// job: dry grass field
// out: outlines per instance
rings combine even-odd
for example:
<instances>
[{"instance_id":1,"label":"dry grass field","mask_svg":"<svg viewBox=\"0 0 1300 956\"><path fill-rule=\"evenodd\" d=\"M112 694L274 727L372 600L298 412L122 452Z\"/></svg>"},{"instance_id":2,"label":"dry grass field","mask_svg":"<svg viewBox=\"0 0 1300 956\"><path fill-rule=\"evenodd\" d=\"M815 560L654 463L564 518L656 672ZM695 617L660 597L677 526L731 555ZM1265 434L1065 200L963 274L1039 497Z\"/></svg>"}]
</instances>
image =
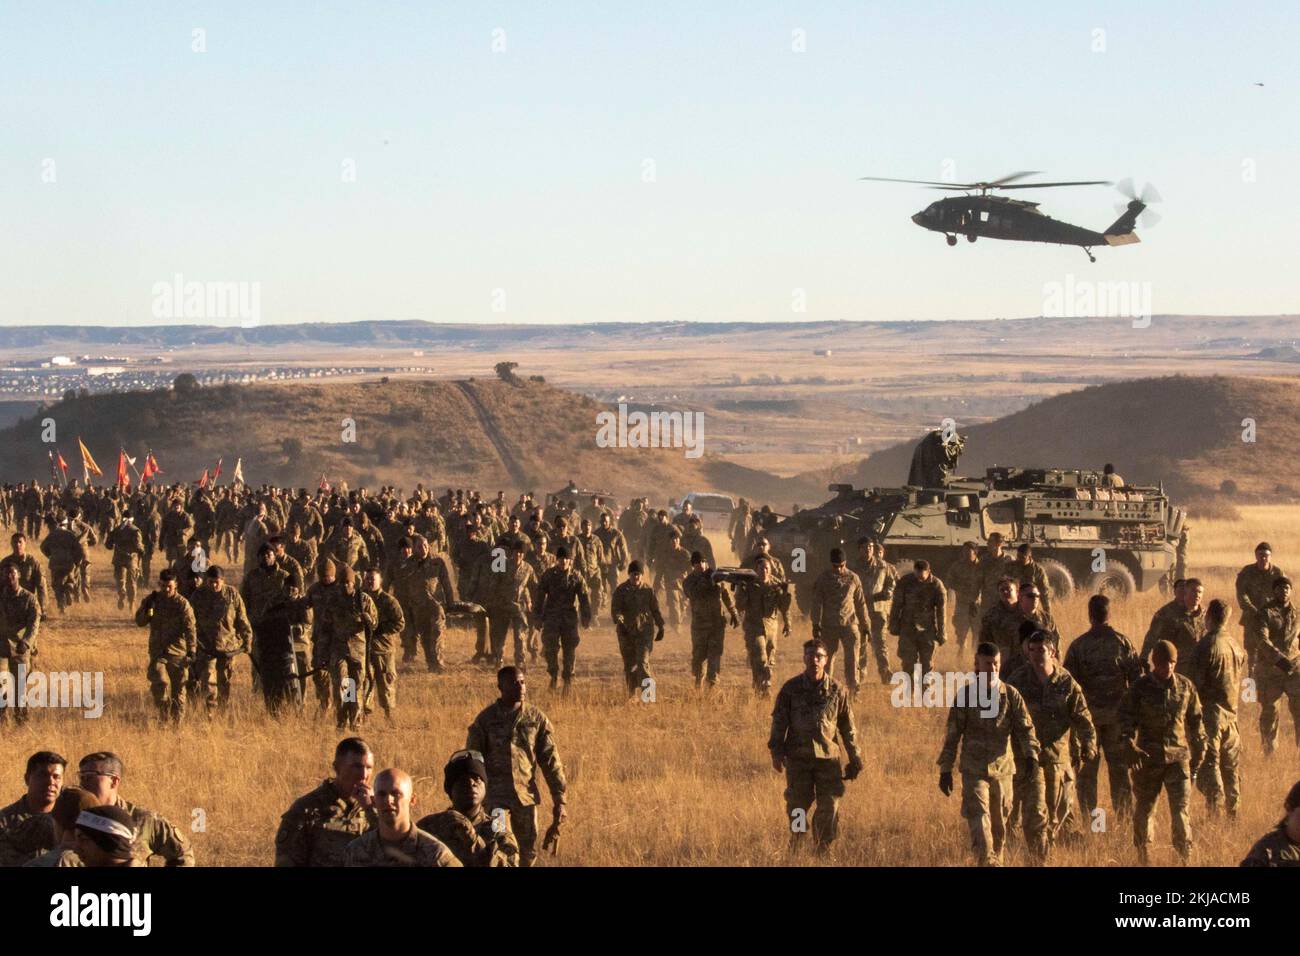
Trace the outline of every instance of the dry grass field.
<instances>
[{"instance_id":1,"label":"dry grass field","mask_svg":"<svg viewBox=\"0 0 1300 956\"><path fill-rule=\"evenodd\" d=\"M625 703L613 630L605 624L583 635L575 694L564 700L548 695L544 671L533 668L530 695L553 719L571 787L571 820L558 855L543 865L594 866L784 865L822 863L820 857L787 855L782 777L773 772L765 750L770 704L751 695L741 638L729 631L722 690L710 698L697 697L690 683L688 634L670 635L656 650L657 702ZM200 866L269 866L279 816L295 797L313 788L326 773L338 734L331 720L308 716L273 723L249 692L248 661L241 660L230 718L207 723L193 708L179 730L157 726L144 675L146 634L116 609L104 560L93 577L95 600L53 620L41 640L41 670L103 670L107 705L101 719L87 720L75 712L38 711L24 728L7 724L0 739L0 771L12 800L20 792L23 761L33 750L51 747L73 760L92 750L115 749L127 762L123 794L187 829L199 808L207 828L191 834ZM890 707L888 688L872 683L858 697L856 716L867 770L848 788L833 863L872 866L966 865L969 861L967 833L957 797L938 793L936 764L946 713ZM442 809L441 769L449 753L463 746L467 724L496 695L491 671L465 664L472 652L472 633L457 630L450 643L453 671L438 678L415 670L401 673L396 724L376 720L363 731L376 750L377 768L398 765L413 772L420 810ZM1256 728L1258 705L1246 704L1242 717L1245 785L1243 811L1235 823L1207 821L1201 796L1194 795L1193 824L1200 865L1235 865L1253 841L1278 820L1282 796L1300 771L1287 717L1283 716L1282 747L1271 763L1262 759ZM1206 578L1208 596L1232 597L1232 567L1244 564L1258 538L1271 537L1279 564L1290 567L1288 543L1300 537L1300 508L1244 508L1238 523L1198 522L1192 539L1191 568ZM1115 827L1053 856L1052 866L1134 864L1130 829ZM1119 607L1116 625L1138 643L1162 596L1150 591ZM780 680L796 674L809 625L800 621L778 652ZM1067 601L1056 613L1068 640L1085 629L1084 596ZM1175 863L1164 803L1158 808L1155 864ZM950 644L935 661L941 669L968 669L969 661ZM1026 865L1027 857L1015 848L1008 862Z\"/></svg>"}]
</instances>

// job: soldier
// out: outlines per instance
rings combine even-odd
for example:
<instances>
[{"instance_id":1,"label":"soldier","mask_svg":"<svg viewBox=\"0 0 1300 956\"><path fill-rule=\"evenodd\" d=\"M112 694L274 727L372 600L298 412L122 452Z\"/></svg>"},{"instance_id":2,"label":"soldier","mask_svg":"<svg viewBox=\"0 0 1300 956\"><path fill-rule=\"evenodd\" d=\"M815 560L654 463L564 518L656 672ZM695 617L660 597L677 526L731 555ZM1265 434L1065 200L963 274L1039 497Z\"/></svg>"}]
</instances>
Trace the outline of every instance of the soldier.
<instances>
[{"instance_id":1,"label":"soldier","mask_svg":"<svg viewBox=\"0 0 1300 956\"><path fill-rule=\"evenodd\" d=\"M1184 581L1173 606L1162 607L1155 614L1143 643L1141 655L1144 661L1148 660L1156 643L1162 640L1169 640L1177 649L1178 674L1189 677L1193 667L1196 649L1205 632L1204 612L1201 606L1204 589L1199 579L1192 578Z\"/></svg>"},{"instance_id":2,"label":"soldier","mask_svg":"<svg viewBox=\"0 0 1300 956\"><path fill-rule=\"evenodd\" d=\"M121 523L105 537L105 547L112 551L112 566L118 594L118 610L135 605L136 585L145 549L142 532L135 526L132 516L128 513L123 516Z\"/></svg>"},{"instance_id":3,"label":"soldier","mask_svg":"<svg viewBox=\"0 0 1300 956\"><path fill-rule=\"evenodd\" d=\"M169 563L175 562L183 553L187 539L194 526L193 518L185 512L181 498L172 498L168 512L161 519L159 538L160 545Z\"/></svg>"},{"instance_id":4,"label":"soldier","mask_svg":"<svg viewBox=\"0 0 1300 956\"><path fill-rule=\"evenodd\" d=\"M316 580L308 587L304 596L292 605L292 615L305 624L296 631L294 648L296 669L299 676L300 693L305 703L307 692L307 681L309 673L314 687L320 715L328 713L331 697L327 655L329 646L327 605L336 582L335 563L327 556L320 556L316 568Z\"/></svg>"},{"instance_id":5,"label":"soldier","mask_svg":"<svg viewBox=\"0 0 1300 956\"><path fill-rule=\"evenodd\" d=\"M964 651L967 638L976 634L979 627L978 603L980 596L979 586L980 564L977 544L973 541L968 541L963 546L959 556L948 568L943 578L955 595L952 621L959 651Z\"/></svg>"},{"instance_id":6,"label":"soldier","mask_svg":"<svg viewBox=\"0 0 1300 956\"><path fill-rule=\"evenodd\" d=\"M346 517L341 520L338 533L325 543L324 547L340 567L345 566L350 567L360 572L370 565L370 555L365 540L355 532L353 517Z\"/></svg>"},{"instance_id":7,"label":"soldier","mask_svg":"<svg viewBox=\"0 0 1300 956\"><path fill-rule=\"evenodd\" d=\"M295 560L304 573L304 586L310 583L310 578L317 564L317 547L314 540L302 537L301 528L297 522L291 522L289 529L289 540L283 543L284 552Z\"/></svg>"},{"instance_id":8,"label":"soldier","mask_svg":"<svg viewBox=\"0 0 1300 956\"><path fill-rule=\"evenodd\" d=\"M1132 813L1132 793L1131 772L1120 731L1119 708L1128 689L1143 672L1143 666L1129 639L1109 625L1110 601L1106 595L1093 595L1088 602L1090 629L1072 642L1066 655L1064 665L1081 687L1093 721L1099 746L1106 759L1112 810L1123 820ZM1098 774L1102 757L1095 750L1091 759L1081 761L1078 780L1078 796L1083 815L1091 819L1098 805Z\"/></svg>"},{"instance_id":9,"label":"soldier","mask_svg":"<svg viewBox=\"0 0 1300 956\"><path fill-rule=\"evenodd\" d=\"M330 590L327 606L329 645L325 658L328 663L337 728L342 729L346 726L358 727L363 718L361 706L370 677L367 665L370 658L370 647L378 622L378 613L374 602L359 584L355 570L344 565L336 586Z\"/></svg>"},{"instance_id":10,"label":"soldier","mask_svg":"<svg viewBox=\"0 0 1300 956\"><path fill-rule=\"evenodd\" d=\"M1014 558L1003 552L1003 535L999 532L993 532L988 535L986 552L980 557L980 608L983 615L987 610L999 601L1001 580L1008 577L1018 583L1020 579L1013 566Z\"/></svg>"},{"instance_id":11,"label":"soldier","mask_svg":"<svg viewBox=\"0 0 1300 956\"><path fill-rule=\"evenodd\" d=\"M563 823L567 820L566 794L567 786L551 723L538 708L526 702L526 684L524 675L519 669L507 666L498 671L497 682L501 697L482 711L468 728L466 749L482 753L487 774L487 807L494 820L498 809L504 809L510 827L518 841L521 867L532 867L537 857L537 808L540 798L536 777L539 770L545 778L553 803L553 820L543 840L542 849L556 852Z\"/></svg>"},{"instance_id":12,"label":"soldier","mask_svg":"<svg viewBox=\"0 0 1300 956\"><path fill-rule=\"evenodd\" d=\"M772 579L779 583L787 581L786 571L780 559L771 552L770 540L764 535L759 535L754 542L754 549L741 565L744 568L757 571L757 562L761 559L765 559L769 565L769 569Z\"/></svg>"},{"instance_id":13,"label":"soldier","mask_svg":"<svg viewBox=\"0 0 1300 956\"><path fill-rule=\"evenodd\" d=\"M11 565L18 567L19 585L34 595L40 608L42 620L45 619L49 598L46 577L39 561L27 551L28 539L22 532L16 532L11 537L11 553L0 560L0 580L3 580L7 567Z\"/></svg>"},{"instance_id":14,"label":"soldier","mask_svg":"<svg viewBox=\"0 0 1300 956\"><path fill-rule=\"evenodd\" d=\"M625 540L629 558L644 559L646 556L641 545L645 535L648 518L645 505L645 498L635 498L630 504L619 516L618 527Z\"/></svg>"},{"instance_id":15,"label":"soldier","mask_svg":"<svg viewBox=\"0 0 1300 956\"><path fill-rule=\"evenodd\" d=\"M140 497L137 503L135 523L141 532L143 548L140 564L139 584L143 586L152 579L152 563L153 555L159 548L159 541L161 522L151 493Z\"/></svg>"},{"instance_id":16,"label":"soldier","mask_svg":"<svg viewBox=\"0 0 1300 956\"><path fill-rule=\"evenodd\" d=\"M190 603L178 593L176 574L170 569L164 569L159 576L159 587L144 598L135 615L136 626L150 628L148 652L150 662L147 671L152 695L162 722L179 722L185 711L188 670L195 658L197 647L195 617Z\"/></svg>"},{"instance_id":17,"label":"soldier","mask_svg":"<svg viewBox=\"0 0 1300 956\"><path fill-rule=\"evenodd\" d=\"M418 828L412 821L412 809L416 802L411 777L401 769L392 768L382 771L375 779L373 800L377 825L349 843L344 852L344 866L351 867L459 867L463 864L441 841Z\"/></svg>"},{"instance_id":18,"label":"soldier","mask_svg":"<svg viewBox=\"0 0 1300 956\"><path fill-rule=\"evenodd\" d=\"M523 559L527 546L526 537L509 541L505 569L489 573L483 589L483 602L488 615L489 629L490 658L498 670L503 666L507 634L513 633L514 645L514 662L518 667L524 664L524 635L528 628L528 619L532 612L532 594L537 582L532 567Z\"/></svg>"},{"instance_id":19,"label":"soldier","mask_svg":"<svg viewBox=\"0 0 1300 956\"><path fill-rule=\"evenodd\" d=\"M83 811L99 806L98 800L91 794L75 786L69 786L60 791L49 814L55 842L52 848L22 864L27 867L49 868L54 867L80 867L84 865L77 853L77 839L76 822Z\"/></svg>"},{"instance_id":20,"label":"soldier","mask_svg":"<svg viewBox=\"0 0 1300 956\"><path fill-rule=\"evenodd\" d=\"M257 564L245 577L241 585L241 593L253 631L252 658L256 666L255 671L269 713L276 716L285 702L298 707L302 702L291 628L291 616L299 595L295 590L290 572L277 564L273 546L264 540L256 549Z\"/></svg>"},{"instance_id":21,"label":"soldier","mask_svg":"<svg viewBox=\"0 0 1300 956\"><path fill-rule=\"evenodd\" d=\"M1023 642L1027 636L1037 630L1045 631L1051 640L1059 660L1060 653L1060 636L1054 620L1041 606L1041 594L1036 585L1024 584L1019 587L1017 598L1017 608L1022 619L1017 629L1016 640L1012 645L1015 649L1014 654L1003 662L1004 678L1008 676L1022 665L1026 659L1023 653Z\"/></svg>"},{"instance_id":22,"label":"soldier","mask_svg":"<svg viewBox=\"0 0 1300 956\"><path fill-rule=\"evenodd\" d=\"M1244 650L1229 635L1226 628L1231 611L1224 602L1216 599L1210 602L1206 611L1207 632L1197 648L1192 676L1201 703L1206 740L1205 755L1197 776L1197 784L1206 798L1209 816L1217 816L1221 799L1230 818L1237 816L1240 799L1241 779L1239 770L1241 747L1237 718L1237 706L1246 663Z\"/></svg>"},{"instance_id":23,"label":"soldier","mask_svg":"<svg viewBox=\"0 0 1300 956\"><path fill-rule=\"evenodd\" d=\"M442 651L442 639L445 626L447 605L457 600L447 563L440 554L431 554L428 541L418 535L413 542L413 556L402 573L410 603L410 616L415 640L422 646L427 669L433 673L442 673L445 669Z\"/></svg>"},{"instance_id":24,"label":"soldier","mask_svg":"<svg viewBox=\"0 0 1300 956\"><path fill-rule=\"evenodd\" d=\"M1031 717L1040 747L1038 766L1033 773L1015 780L1023 810L1023 826L1032 850L1042 858L1048 857L1052 847L1063 840L1077 835L1077 820L1073 817L1074 773L1070 754L1072 735L1082 761L1094 761L1097 753L1096 734L1083 692L1068 671L1058 665L1056 646L1051 635L1042 630L1035 630L1023 643L1026 660L1008 679L1008 683L1019 691Z\"/></svg>"},{"instance_id":25,"label":"soldier","mask_svg":"<svg viewBox=\"0 0 1300 956\"><path fill-rule=\"evenodd\" d=\"M562 546L555 551L556 564L542 575L538 585L534 610L536 618L541 622L543 647L551 689L555 689L560 675L560 655L563 650L563 685L567 694L574 672L577 647L580 641L578 629L579 617L584 628L591 627L591 606L585 582L573 568L568 550Z\"/></svg>"},{"instance_id":26,"label":"soldier","mask_svg":"<svg viewBox=\"0 0 1300 956\"><path fill-rule=\"evenodd\" d=\"M333 764L334 776L325 780L311 792L297 799L283 815L275 839L275 867L337 867L345 864L347 847L358 837L376 826L377 815L370 781L374 766L373 753L368 743L359 737L350 737L340 741L335 750Z\"/></svg>"},{"instance_id":27,"label":"soldier","mask_svg":"<svg viewBox=\"0 0 1300 956\"><path fill-rule=\"evenodd\" d=\"M757 580L740 583L735 596L736 607L742 617L744 638L751 670L753 689L763 696L769 695L778 637L788 637L790 633L789 609L791 600L787 583L774 580L771 571L771 563L766 556L758 556L756 563Z\"/></svg>"},{"instance_id":28,"label":"soldier","mask_svg":"<svg viewBox=\"0 0 1300 956\"><path fill-rule=\"evenodd\" d=\"M845 685L851 698L857 693L859 670L857 652L861 637L870 627L865 596L861 582L857 575L847 568L843 550L837 547L829 551L830 567L819 575L812 587L810 614L813 638L821 641L826 645L828 656L827 669L833 673L835 656L842 649L844 653Z\"/></svg>"},{"instance_id":29,"label":"soldier","mask_svg":"<svg viewBox=\"0 0 1300 956\"><path fill-rule=\"evenodd\" d=\"M696 551L691 554L692 570L683 583L683 590L690 604L692 657L691 668L697 690L702 687L707 674L707 685L710 692L718 685L727 623L733 628L739 626L739 620L730 590L723 582L714 582L708 561L702 553Z\"/></svg>"},{"instance_id":30,"label":"soldier","mask_svg":"<svg viewBox=\"0 0 1300 956\"><path fill-rule=\"evenodd\" d=\"M193 537L188 541L186 551L175 559L171 565L171 569L176 575L178 593L188 600L201 581L201 577L208 565L208 560L199 538Z\"/></svg>"},{"instance_id":31,"label":"soldier","mask_svg":"<svg viewBox=\"0 0 1300 956\"><path fill-rule=\"evenodd\" d=\"M1034 775L1039 757L1039 745L1027 706L1017 689L999 680L1000 654L997 644L982 641L976 646L973 683L962 690L948 713L944 745L938 763L940 771L939 790L947 797L954 791L953 768L958 765L958 748L960 743L960 772L962 776L962 816L968 823L973 851L980 866L1000 866L1012 801L1012 779L1015 769ZM981 696L988 702L996 701L996 707L980 701Z\"/></svg>"},{"instance_id":32,"label":"soldier","mask_svg":"<svg viewBox=\"0 0 1300 956\"><path fill-rule=\"evenodd\" d=\"M113 867L129 867L142 865L133 858L133 845L136 835L131 816L119 808L111 806L97 806L81 812L75 822L76 855L82 866L90 868Z\"/></svg>"},{"instance_id":33,"label":"soldier","mask_svg":"<svg viewBox=\"0 0 1300 956\"><path fill-rule=\"evenodd\" d=\"M693 515L689 520L682 534L681 543L682 548L689 553L698 550L704 557L707 564L711 567L717 566L711 541L703 531L701 518L697 515Z\"/></svg>"},{"instance_id":34,"label":"soldier","mask_svg":"<svg viewBox=\"0 0 1300 956\"><path fill-rule=\"evenodd\" d=\"M207 715L211 716L214 706L225 710L229 702L234 659L238 654L250 652L253 631L242 596L237 589L224 583L224 573L221 567L212 564L206 571L203 586L196 590L190 600L195 619L197 655L192 672L193 678L191 691L203 701Z\"/></svg>"},{"instance_id":35,"label":"soldier","mask_svg":"<svg viewBox=\"0 0 1300 956\"><path fill-rule=\"evenodd\" d=\"M363 577L365 592L375 604L377 620L370 646L370 668L373 675L373 688L386 717L392 721L392 709L396 706L397 654L405 624L402 609L394 596L382 589L382 573L376 566L366 571Z\"/></svg>"},{"instance_id":36,"label":"soldier","mask_svg":"<svg viewBox=\"0 0 1300 956\"><path fill-rule=\"evenodd\" d=\"M81 569L88 564L86 548L79 538L68 528L54 525L52 517L50 531L40 545L40 550L48 560L51 582L60 613L64 613L76 597Z\"/></svg>"},{"instance_id":37,"label":"soldier","mask_svg":"<svg viewBox=\"0 0 1300 956\"><path fill-rule=\"evenodd\" d=\"M13 803L0 810L0 867L21 866L56 846L57 838L51 815L62 788L67 759L51 751L39 751L28 758L24 775L25 792Z\"/></svg>"},{"instance_id":38,"label":"soldier","mask_svg":"<svg viewBox=\"0 0 1300 956\"><path fill-rule=\"evenodd\" d=\"M914 570L899 581L891 603L889 618L889 632L899 638L898 651L904 672L911 676L919 661L922 679L930 671L935 648L946 642L946 589L943 582L933 576L927 560L917 560L913 566Z\"/></svg>"},{"instance_id":39,"label":"soldier","mask_svg":"<svg viewBox=\"0 0 1300 956\"><path fill-rule=\"evenodd\" d=\"M979 638L982 643L992 643L998 647L1005 671L1007 661L1019 654L1020 627L1026 621L1019 600L1019 584L1014 578L1004 577L997 585L998 598L995 603L985 606L980 619Z\"/></svg>"},{"instance_id":40,"label":"soldier","mask_svg":"<svg viewBox=\"0 0 1300 956\"><path fill-rule=\"evenodd\" d=\"M785 683L777 694L768 744L774 771L786 773L785 797L787 820L792 835L790 849L795 849L808 829L808 816L814 802L817 806L811 821L817 852L827 853L837 834L839 800L845 792L844 782L856 779L863 768L863 760L857 744L850 694L830 676L828 646L817 637L803 644L805 670ZM841 750L848 761L846 767L841 764Z\"/></svg>"},{"instance_id":41,"label":"soldier","mask_svg":"<svg viewBox=\"0 0 1300 956\"><path fill-rule=\"evenodd\" d=\"M1102 486L1108 488L1121 488L1125 486L1125 481L1120 475L1116 473L1113 464L1107 463L1103 467Z\"/></svg>"},{"instance_id":42,"label":"soldier","mask_svg":"<svg viewBox=\"0 0 1300 956\"><path fill-rule=\"evenodd\" d=\"M482 754L468 750L461 750L452 755L444 769L444 790L451 801L451 807L443 811L425 816L416 823L418 828L444 843L465 867L517 867L519 863L519 846L509 828L508 814L503 810L489 816L484 806L487 783L487 772Z\"/></svg>"},{"instance_id":43,"label":"soldier","mask_svg":"<svg viewBox=\"0 0 1300 956\"><path fill-rule=\"evenodd\" d=\"M604 581L604 588L611 596L619 583L618 576L628 565L630 558L626 538L622 531L614 526L612 515L606 511L601 514L599 527L593 533L600 539L603 548L601 570Z\"/></svg>"},{"instance_id":44,"label":"soldier","mask_svg":"<svg viewBox=\"0 0 1300 956\"><path fill-rule=\"evenodd\" d=\"M851 567L859 576L867 600L869 631L862 634L858 656L860 686L864 681L868 657L868 644L874 657L879 678L882 683L890 683L891 671L885 639L885 632L890 605L897 585L898 576L894 565L885 558L884 545L862 536L858 541L858 559Z\"/></svg>"},{"instance_id":45,"label":"soldier","mask_svg":"<svg viewBox=\"0 0 1300 956\"><path fill-rule=\"evenodd\" d=\"M19 565L9 564L3 568L3 576L0 580L0 672L7 671L9 685L13 695L0 693L0 722L8 715L13 708L16 723L24 723L29 716L26 702L27 676L40 628L40 610L35 595L19 586Z\"/></svg>"},{"instance_id":46,"label":"soldier","mask_svg":"<svg viewBox=\"0 0 1300 956\"><path fill-rule=\"evenodd\" d=\"M1292 586L1288 578L1280 577L1273 582L1273 599L1262 608L1263 632L1256 646L1256 679L1260 706L1259 727L1265 756L1272 755L1276 746L1280 722L1277 705L1283 695L1287 696L1296 742L1300 747L1300 639L1297 635L1300 621L1291 602Z\"/></svg>"},{"instance_id":47,"label":"soldier","mask_svg":"<svg viewBox=\"0 0 1300 956\"><path fill-rule=\"evenodd\" d=\"M1011 573L1020 582L1020 592L1022 596L1031 584L1037 590L1044 613L1050 615L1051 601L1051 591L1046 573L1042 567L1033 560L1032 547L1028 541L1017 546L1017 553L1011 564Z\"/></svg>"},{"instance_id":48,"label":"soldier","mask_svg":"<svg viewBox=\"0 0 1300 956\"><path fill-rule=\"evenodd\" d=\"M650 661L654 643L664 638L664 622L653 588L643 582L643 570L639 562L634 561L628 568L628 578L614 592L611 602L611 616L615 626L628 694L634 697L653 683Z\"/></svg>"},{"instance_id":49,"label":"soldier","mask_svg":"<svg viewBox=\"0 0 1300 956\"><path fill-rule=\"evenodd\" d=\"M134 826L135 838L131 849L137 865L146 866L153 857L160 857L168 867L191 867L195 865L194 854L182 832L162 816L144 808L132 804L120 796L119 791L124 772L124 764L119 756L111 752L102 751L85 755L79 762L78 773L80 788L92 794L101 807L114 807L128 814Z\"/></svg>"},{"instance_id":50,"label":"soldier","mask_svg":"<svg viewBox=\"0 0 1300 956\"><path fill-rule=\"evenodd\" d=\"M1290 790L1284 802L1284 816L1275 829L1256 842L1240 865L1244 867L1300 867L1300 782L1296 782Z\"/></svg>"},{"instance_id":51,"label":"soldier","mask_svg":"<svg viewBox=\"0 0 1300 956\"><path fill-rule=\"evenodd\" d=\"M1191 681L1175 670L1179 652L1172 642L1161 639L1151 650L1151 672L1142 676L1129 688L1121 705L1121 735L1131 756L1135 797L1134 838L1140 862L1145 865L1152 840L1151 816L1163 788L1168 792L1174 845L1185 862L1190 862L1193 843L1188 813L1191 781L1202 759L1205 741L1202 731L1200 702Z\"/></svg>"}]
</instances>

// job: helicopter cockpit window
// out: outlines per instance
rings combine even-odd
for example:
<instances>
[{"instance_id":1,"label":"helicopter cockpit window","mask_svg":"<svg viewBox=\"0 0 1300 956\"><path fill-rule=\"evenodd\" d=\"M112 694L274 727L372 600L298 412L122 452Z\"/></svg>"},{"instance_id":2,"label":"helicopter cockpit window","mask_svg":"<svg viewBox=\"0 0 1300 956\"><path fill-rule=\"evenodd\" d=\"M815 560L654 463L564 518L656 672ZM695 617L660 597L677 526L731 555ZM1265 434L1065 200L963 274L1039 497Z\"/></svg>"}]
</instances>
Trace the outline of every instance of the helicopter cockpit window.
<instances>
[{"instance_id":1,"label":"helicopter cockpit window","mask_svg":"<svg viewBox=\"0 0 1300 956\"><path fill-rule=\"evenodd\" d=\"M980 220L983 222L989 222L989 212L986 210L982 210L980 213Z\"/></svg>"}]
</instances>

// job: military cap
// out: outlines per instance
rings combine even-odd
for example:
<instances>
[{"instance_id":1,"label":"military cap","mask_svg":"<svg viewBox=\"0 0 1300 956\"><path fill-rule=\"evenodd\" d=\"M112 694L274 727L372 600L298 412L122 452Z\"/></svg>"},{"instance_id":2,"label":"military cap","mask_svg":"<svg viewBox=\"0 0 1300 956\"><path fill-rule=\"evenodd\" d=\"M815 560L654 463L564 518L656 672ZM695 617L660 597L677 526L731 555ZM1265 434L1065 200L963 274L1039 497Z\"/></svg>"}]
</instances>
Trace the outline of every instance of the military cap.
<instances>
[{"instance_id":1,"label":"military cap","mask_svg":"<svg viewBox=\"0 0 1300 956\"><path fill-rule=\"evenodd\" d=\"M485 782L487 779L485 763L481 753L473 750L462 750L453 754L444 768L444 790L449 793L456 781L466 774L475 775Z\"/></svg>"},{"instance_id":2,"label":"military cap","mask_svg":"<svg viewBox=\"0 0 1300 956\"><path fill-rule=\"evenodd\" d=\"M692 550L690 557L691 564L698 564L703 563L704 558L702 552L698 550Z\"/></svg>"},{"instance_id":3,"label":"military cap","mask_svg":"<svg viewBox=\"0 0 1300 956\"><path fill-rule=\"evenodd\" d=\"M643 573L643 564L638 560L634 560L629 563L627 571L629 575ZM694 562L694 553L692 559Z\"/></svg>"},{"instance_id":4,"label":"military cap","mask_svg":"<svg viewBox=\"0 0 1300 956\"><path fill-rule=\"evenodd\" d=\"M1274 580L1272 586L1275 590L1285 586L1292 586L1290 579L1284 576L1280 576Z\"/></svg>"},{"instance_id":5,"label":"military cap","mask_svg":"<svg viewBox=\"0 0 1300 956\"><path fill-rule=\"evenodd\" d=\"M1176 645L1167 640L1162 640L1157 642L1152 652L1152 659L1169 663L1175 663L1178 659L1178 653Z\"/></svg>"},{"instance_id":6,"label":"military cap","mask_svg":"<svg viewBox=\"0 0 1300 956\"><path fill-rule=\"evenodd\" d=\"M836 547L831 549L829 556L831 563L836 565L843 564L845 561L844 551L840 548Z\"/></svg>"},{"instance_id":7,"label":"military cap","mask_svg":"<svg viewBox=\"0 0 1300 956\"><path fill-rule=\"evenodd\" d=\"M556 550L555 555L557 560L568 559L570 556L567 546L561 545Z\"/></svg>"}]
</instances>

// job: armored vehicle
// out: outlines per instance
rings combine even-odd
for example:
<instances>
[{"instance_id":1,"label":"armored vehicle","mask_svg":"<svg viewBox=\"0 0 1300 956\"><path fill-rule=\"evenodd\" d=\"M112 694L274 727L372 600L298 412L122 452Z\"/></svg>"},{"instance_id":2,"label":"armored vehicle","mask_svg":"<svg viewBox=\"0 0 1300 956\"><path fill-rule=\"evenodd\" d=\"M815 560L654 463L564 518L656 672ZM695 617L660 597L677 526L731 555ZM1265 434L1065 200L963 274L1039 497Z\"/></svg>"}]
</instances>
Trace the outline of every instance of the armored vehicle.
<instances>
[{"instance_id":1,"label":"armored vehicle","mask_svg":"<svg viewBox=\"0 0 1300 956\"><path fill-rule=\"evenodd\" d=\"M828 486L836 496L817 508L805 510L779 523L767 533L773 549L787 564L797 587L810 583L826 565L830 547L842 546L852 561L858 538L865 536L884 542L887 556L905 573L915 559L927 559L941 579L967 540L983 549L990 533L1001 532L1008 554L1024 541L1034 544L1034 560L1044 568L1055 596L1066 596L1076 588L1118 597L1149 589L1168 577L1175 562L1177 542L1186 517L1183 510L1173 507L1161 486L1109 486L1102 471L1011 467L991 467L982 478L955 477L931 471L938 479L935 487L910 485L894 488L855 489L846 483ZM795 548L805 548L804 561L796 562Z\"/></svg>"}]
</instances>

